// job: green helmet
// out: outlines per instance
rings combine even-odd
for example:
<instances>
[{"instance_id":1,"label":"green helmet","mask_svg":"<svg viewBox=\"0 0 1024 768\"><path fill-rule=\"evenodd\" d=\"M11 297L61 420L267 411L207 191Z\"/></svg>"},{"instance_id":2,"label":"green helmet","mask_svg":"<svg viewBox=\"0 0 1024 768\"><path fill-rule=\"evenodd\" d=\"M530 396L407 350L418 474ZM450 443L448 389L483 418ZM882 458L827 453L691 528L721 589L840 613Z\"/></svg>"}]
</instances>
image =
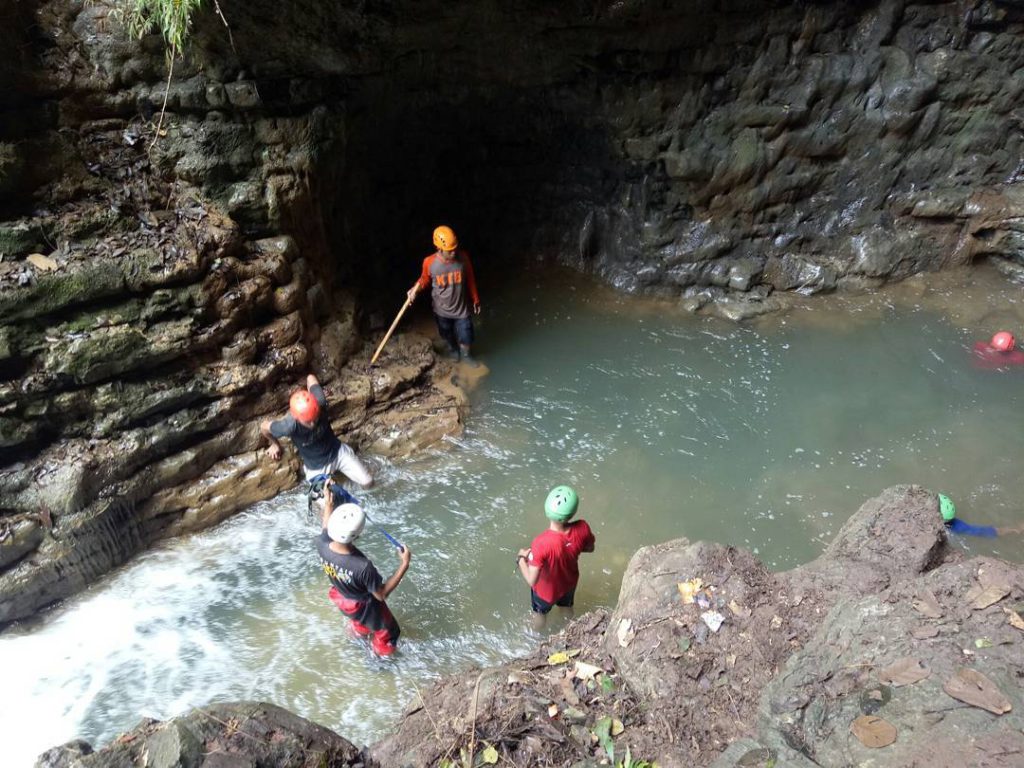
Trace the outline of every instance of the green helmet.
<instances>
[{"instance_id":1,"label":"green helmet","mask_svg":"<svg viewBox=\"0 0 1024 768\"><path fill-rule=\"evenodd\" d=\"M577 510L579 501L578 495L572 487L565 485L560 485L550 490L545 503L545 514L551 520L564 523L571 519Z\"/></svg>"},{"instance_id":2,"label":"green helmet","mask_svg":"<svg viewBox=\"0 0 1024 768\"><path fill-rule=\"evenodd\" d=\"M948 522L953 520L956 516L956 510L955 505L951 499L944 494L940 493L938 494L939 508L944 521Z\"/></svg>"}]
</instances>

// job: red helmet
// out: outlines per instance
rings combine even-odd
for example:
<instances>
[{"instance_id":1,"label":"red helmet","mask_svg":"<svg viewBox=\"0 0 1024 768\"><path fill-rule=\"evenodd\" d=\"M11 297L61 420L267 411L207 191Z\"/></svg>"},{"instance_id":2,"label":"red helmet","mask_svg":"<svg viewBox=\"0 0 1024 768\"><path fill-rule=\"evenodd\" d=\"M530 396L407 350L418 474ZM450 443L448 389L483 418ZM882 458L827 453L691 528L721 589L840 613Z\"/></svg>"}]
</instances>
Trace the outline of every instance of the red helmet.
<instances>
[{"instance_id":1,"label":"red helmet","mask_svg":"<svg viewBox=\"0 0 1024 768\"><path fill-rule=\"evenodd\" d=\"M993 336L990 343L993 348L1001 352L1009 352L1013 350L1015 345L1015 338L1011 333L1004 331L1000 331Z\"/></svg>"},{"instance_id":2,"label":"red helmet","mask_svg":"<svg viewBox=\"0 0 1024 768\"><path fill-rule=\"evenodd\" d=\"M319 414L320 408L318 402L308 390L303 389L295 392L290 399L290 413L298 421L307 423L315 421Z\"/></svg>"}]
</instances>

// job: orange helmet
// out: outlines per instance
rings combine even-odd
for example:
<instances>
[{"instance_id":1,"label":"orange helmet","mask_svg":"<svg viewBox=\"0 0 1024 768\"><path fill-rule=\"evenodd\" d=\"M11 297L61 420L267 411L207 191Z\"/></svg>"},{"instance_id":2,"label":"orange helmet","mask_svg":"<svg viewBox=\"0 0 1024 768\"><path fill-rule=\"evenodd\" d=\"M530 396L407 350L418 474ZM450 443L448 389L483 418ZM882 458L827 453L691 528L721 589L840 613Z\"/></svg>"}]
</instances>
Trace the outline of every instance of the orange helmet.
<instances>
[{"instance_id":1,"label":"orange helmet","mask_svg":"<svg viewBox=\"0 0 1024 768\"><path fill-rule=\"evenodd\" d=\"M303 389L295 392L290 399L290 413L298 421L307 423L315 421L318 417L320 408L318 402L308 390Z\"/></svg>"},{"instance_id":2,"label":"orange helmet","mask_svg":"<svg viewBox=\"0 0 1024 768\"><path fill-rule=\"evenodd\" d=\"M433 233L433 242L436 247L443 251L454 251L458 245L458 241L454 232L450 227L442 225L437 227Z\"/></svg>"},{"instance_id":3,"label":"orange helmet","mask_svg":"<svg viewBox=\"0 0 1024 768\"><path fill-rule=\"evenodd\" d=\"M991 340L991 346L1001 352L1008 352L1012 351L1015 345L1015 341L1014 337L1011 333L1004 331L1000 331L993 336Z\"/></svg>"}]
</instances>

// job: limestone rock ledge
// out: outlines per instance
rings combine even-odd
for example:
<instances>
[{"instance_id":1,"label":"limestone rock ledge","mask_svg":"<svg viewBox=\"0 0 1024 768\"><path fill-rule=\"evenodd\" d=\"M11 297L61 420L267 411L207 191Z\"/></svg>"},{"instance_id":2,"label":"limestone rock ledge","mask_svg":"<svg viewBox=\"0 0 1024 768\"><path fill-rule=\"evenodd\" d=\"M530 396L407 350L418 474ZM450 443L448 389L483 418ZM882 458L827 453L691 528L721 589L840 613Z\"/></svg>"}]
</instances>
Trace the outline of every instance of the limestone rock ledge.
<instances>
[{"instance_id":1,"label":"limestone rock ledge","mask_svg":"<svg viewBox=\"0 0 1024 768\"><path fill-rule=\"evenodd\" d=\"M270 704L245 702L241 703L210 705L164 723L148 720L100 752L94 754L88 743L76 741L49 750L36 761L41 768L94 768L120 766L145 766L149 768L189 768L200 765L210 768L276 768L280 766L317 766L321 768L355 767L364 765L359 752L351 743L331 731Z\"/></svg>"},{"instance_id":2,"label":"limestone rock ledge","mask_svg":"<svg viewBox=\"0 0 1024 768\"><path fill-rule=\"evenodd\" d=\"M947 546L935 495L917 486L892 487L864 504L817 560L787 572L772 573L748 551L724 545L680 539L638 550L628 566L616 610L588 612L523 659L453 675L413 698L390 736L366 750L367 766L435 766L492 748L514 765L596 766L607 763L608 746L621 761L628 749L633 759L656 760L664 768L847 765L1016 766L1024 749L1024 696L1021 691L1023 633L1007 619L1024 597L1024 567L989 558L964 559ZM966 704L945 693L944 686L963 669L983 674L998 688L1011 708L1000 716ZM39 766L118 766L126 744L146 738L156 726L146 723L96 754L57 763L44 754ZM851 723L864 713L882 718L897 729L896 742L881 748L866 748L851 732ZM928 676L909 684L886 683L884 670L903 658L922 662ZM683 602L678 585L696 577L714 587L708 607ZM180 766L213 766L220 757L208 753ZM717 632L701 616L711 609L724 618ZM256 758L243 755L237 765L264 765ZM71 743L62 754L84 749L82 743ZM305 765L299 757L279 765Z\"/></svg>"}]
</instances>

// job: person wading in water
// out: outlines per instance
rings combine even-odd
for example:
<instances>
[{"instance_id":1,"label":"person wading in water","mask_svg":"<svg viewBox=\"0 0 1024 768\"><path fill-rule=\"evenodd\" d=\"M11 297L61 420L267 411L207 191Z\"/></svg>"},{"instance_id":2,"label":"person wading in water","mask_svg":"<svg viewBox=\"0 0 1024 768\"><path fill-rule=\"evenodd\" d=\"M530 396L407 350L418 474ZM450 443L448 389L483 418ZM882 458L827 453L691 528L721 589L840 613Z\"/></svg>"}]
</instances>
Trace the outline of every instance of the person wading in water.
<instances>
[{"instance_id":1,"label":"person wading in water","mask_svg":"<svg viewBox=\"0 0 1024 768\"><path fill-rule=\"evenodd\" d=\"M408 302L412 303L419 292L430 287L433 311L440 336L447 344L453 359L463 361L472 366L477 365L471 354L471 348L474 341L474 331L470 308L473 314L480 314L481 306L473 268L468 252L458 249L458 241L452 229L446 226L439 226L433 232L433 242L438 251L427 256L423 261L420 277L407 292Z\"/></svg>"},{"instance_id":2,"label":"person wading in water","mask_svg":"<svg viewBox=\"0 0 1024 768\"><path fill-rule=\"evenodd\" d=\"M532 623L537 630L543 627L547 614L554 605L568 609L571 614L574 603L574 594L579 579L578 560L580 554L594 552L596 538L585 520L570 521L578 509L578 496L572 487L561 485L551 490L545 502L545 514L550 522L548 528L534 539L529 549L521 549L517 555L516 562L522 576L531 588Z\"/></svg>"},{"instance_id":3,"label":"person wading in water","mask_svg":"<svg viewBox=\"0 0 1024 768\"><path fill-rule=\"evenodd\" d=\"M401 630L385 601L397 587L407 572L411 559L411 550L403 544L399 552L400 564L394 573L385 581L372 563L354 544L365 526L366 517L361 507L353 503L343 503L335 509L336 488L328 479L325 490L321 532L315 541L322 566L332 585L328 595L337 608L350 619L352 629L357 636L370 636L371 649L380 656L388 656L394 653ZM343 499L348 494L339 494Z\"/></svg>"}]
</instances>

